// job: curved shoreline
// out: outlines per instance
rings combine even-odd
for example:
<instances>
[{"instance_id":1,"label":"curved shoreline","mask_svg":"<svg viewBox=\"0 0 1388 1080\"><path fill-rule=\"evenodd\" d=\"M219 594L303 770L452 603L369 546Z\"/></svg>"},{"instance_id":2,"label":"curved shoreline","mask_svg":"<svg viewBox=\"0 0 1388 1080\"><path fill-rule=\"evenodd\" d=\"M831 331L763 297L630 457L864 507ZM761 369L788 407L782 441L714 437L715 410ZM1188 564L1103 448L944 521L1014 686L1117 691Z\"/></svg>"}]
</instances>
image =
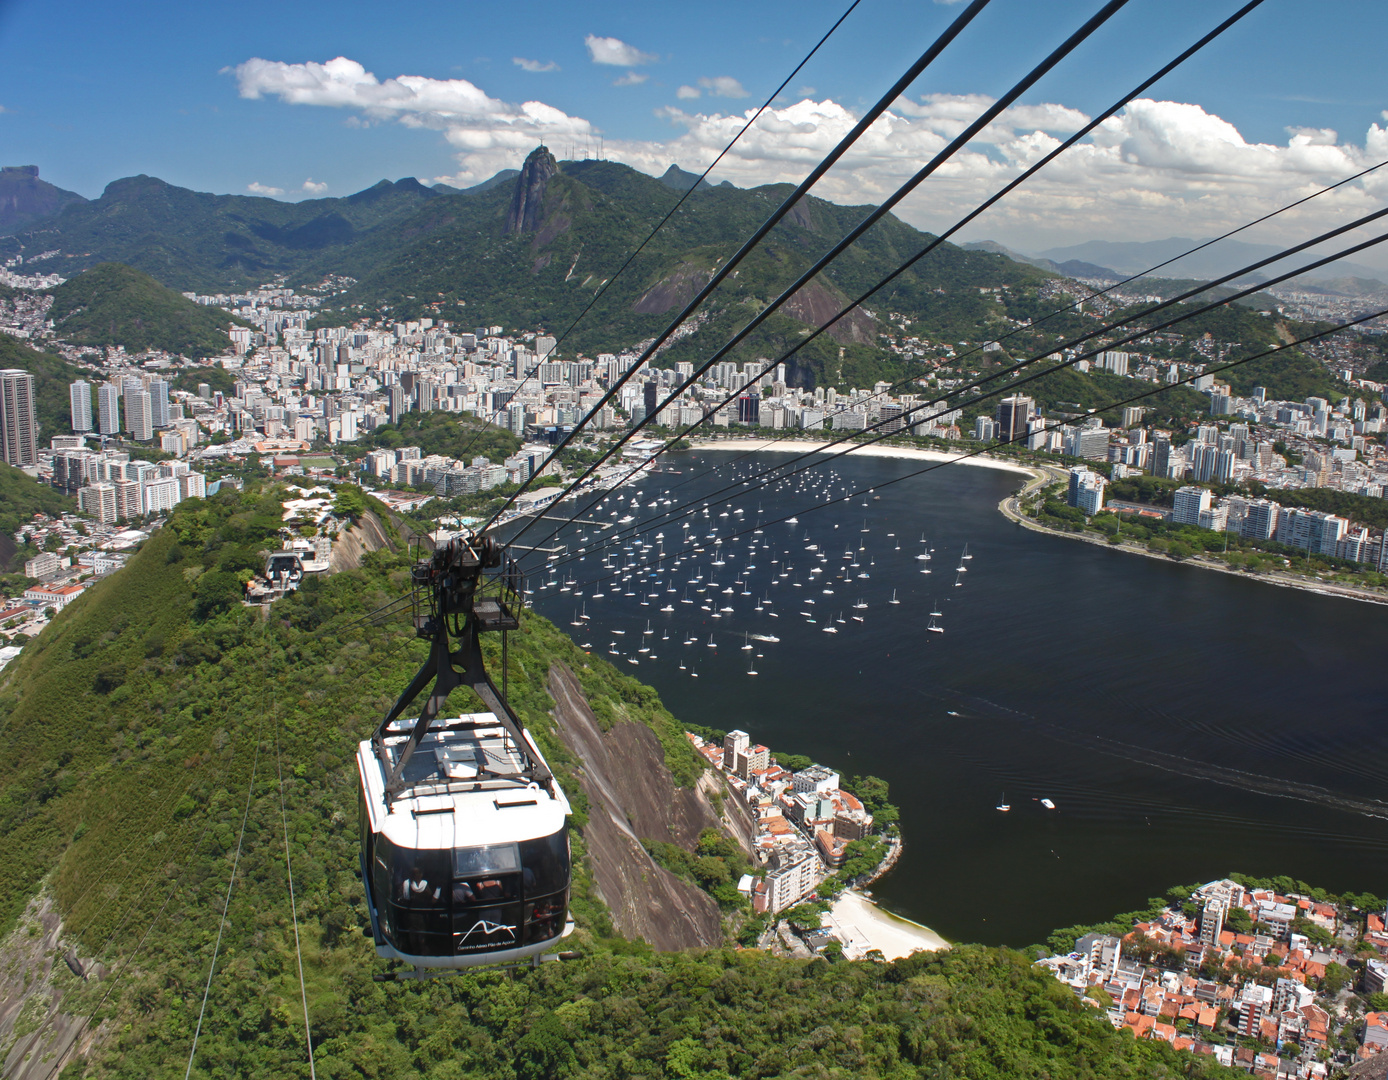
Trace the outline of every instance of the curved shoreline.
<instances>
[{"instance_id":1,"label":"curved shoreline","mask_svg":"<svg viewBox=\"0 0 1388 1080\"><path fill-rule=\"evenodd\" d=\"M1275 571L1254 574L1236 569L1220 561L1195 556L1184 560L1175 560L1166 555L1132 543L1111 544L1105 537L1050 528L1021 513L1018 504L1020 497L1035 487L1034 483L999 502L998 509L1006 517L1027 529L1047 535L1089 543L1114 551L1155 559L1165 563L1228 574L1247 581L1300 590L1332 598L1347 599L1388 607L1388 595L1322 581L1316 581Z\"/></svg>"},{"instance_id":2,"label":"curved shoreline","mask_svg":"<svg viewBox=\"0 0 1388 1080\"><path fill-rule=\"evenodd\" d=\"M830 449L841 450L851 446L851 453L868 456L928 461L989 468L1037 477L1044 475L1039 467L1027 466L983 454L969 456L922 448L882 445L832 444L826 440L800 439L764 440L741 437L722 439L701 439L691 441L691 448L698 450L721 450L755 452L823 452Z\"/></svg>"},{"instance_id":3,"label":"curved shoreline","mask_svg":"<svg viewBox=\"0 0 1388 1080\"><path fill-rule=\"evenodd\" d=\"M1184 560L1174 560L1164 554L1131 543L1109 544L1106 538L1048 528L1019 512L1018 500L1044 483L1053 483L1065 479L1065 471L1049 464L1025 465L983 454L964 456L931 449L875 444L855 447L852 452L868 456L950 463L995 469L1031 477L1031 481L997 505L1002 514L1025 528L1048 535L1095 544L1104 548L1203 570L1225 573L1250 581L1309 592L1333 598L1349 599L1383 606L1388 605L1388 594L1305 578L1275 571L1253 574L1235 569L1220 561L1194 557ZM801 451L820 452L832 448L841 449L846 443L834 447L826 440L798 439L767 440L740 437L724 439L701 439L691 443L692 449L755 452Z\"/></svg>"}]
</instances>

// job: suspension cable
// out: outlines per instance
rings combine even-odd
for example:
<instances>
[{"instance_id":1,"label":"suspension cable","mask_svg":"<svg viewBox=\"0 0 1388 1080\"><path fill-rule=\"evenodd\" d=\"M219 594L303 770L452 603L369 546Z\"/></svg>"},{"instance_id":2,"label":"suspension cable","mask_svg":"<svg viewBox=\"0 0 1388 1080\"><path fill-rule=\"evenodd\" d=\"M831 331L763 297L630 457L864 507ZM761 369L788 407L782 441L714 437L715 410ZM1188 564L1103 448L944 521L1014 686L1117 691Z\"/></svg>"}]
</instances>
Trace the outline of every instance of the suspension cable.
<instances>
[{"instance_id":1,"label":"suspension cable","mask_svg":"<svg viewBox=\"0 0 1388 1080\"><path fill-rule=\"evenodd\" d=\"M1140 278L1148 276L1180 260L1365 176L1388 164L1385 160L1230 230L1137 273L1092 292L1062 308L1058 308L1024 326L1018 326L1007 333L959 353L954 358L957 362L983 351L989 344L1000 344L1028 329L1033 329L1055 317L1075 310L1081 303L1107 294ZM715 471L725 469L754 454L771 449L780 443L797 439L797 432L792 429L777 435L762 437L762 446L739 452L714 467ZM850 410L855 406L881 398L917 381L918 376L907 376L884 390L844 404L826 415L825 419L831 419ZM779 357L772 365L782 363L850 309L846 308L806 338L797 343ZM752 385L753 380L742 385L711 411L716 411ZM698 424L687 427L668 442L674 443L689 433ZM671 489L682 486L691 481L678 481ZM541 544L547 543L556 533L552 532ZM873 292L887 282L882 281Z\"/></svg>"},{"instance_id":2,"label":"suspension cable","mask_svg":"<svg viewBox=\"0 0 1388 1080\"><path fill-rule=\"evenodd\" d=\"M740 139L752 128L761 116L856 8L862 0L853 0L845 11L717 155L698 178L680 197L635 249L631 252L615 274L605 280L587 304L559 336L547 356L553 355L616 280L621 276L674 215L700 186ZM458 456L460 460L467 460L469 453L500 414L502 408L496 408L489 417L484 417L482 426ZM546 361L546 357L538 357L535 365L526 373L514 392L518 393Z\"/></svg>"},{"instance_id":3,"label":"suspension cable","mask_svg":"<svg viewBox=\"0 0 1388 1080\"><path fill-rule=\"evenodd\" d=\"M842 496L795 509L791 515L756 524L730 534L724 539L731 540L747 535L757 529L788 522L791 517L813 512L850 500L868 492L892 485L990 452L1001 446L1007 446L1027 439L1028 432L988 446L983 446L885 481L875 481L871 486L845 492ZM1318 339L1332 335L1388 314L1388 307L1361 316L1336 326L1323 329L1243 358L1204 370L1203 374L1219 374L1252 361L1266 358ZM1175 386L1187 385L1201 376L1193 374L1168 385L1151 389L1105 406L1106 410L1120 408L1165 392ZM663 557L675 557L692 552L696 545L692 544L685 548L665 553ZM599 583L616 578L615 574L595 578L591 583ZM644 564L639 560L625 569L638 569Z\"/></svg>"},{"instance_id":4,"label":"suspension cable","mask_svg":"<svg viewBox=\"0 0 1388 1080\"><path fill-rule=\"evenodd\" d=\"M982 10L991 0L973 0L968 6L865 114L828 154L824 157L728 260L714 271L709 280L672 321L651 342L570 432L560 440L532 479L560 454L587 424L661 347L812 188L815 184L855 143ZM528 478L479 531L484 531L530 486ZM1110 0L1121 4L1127 0Z\"/></svg>"},{"instance_id":5,"label":"suspension cable","mask_svg":"<svg viewBox=\"0 0 1388 1080\"><path fill-rule=\"evenodd\" d=\"M781 363L837 323L840 319L943 243L974 219L1029 179L1057 157L1089 134L1140 94L1195 54L1261 4L1264 0L1250 0L1244 6L1135 87L1063 142L941 234L928 242L923 248L802 340L798 341L771 366ZM731 341L716 353L656 408L656 415L733 346L770 311L763 311ZM572 488L590 475L638 430L654 419L648 415L576 480ZM714 408L715 413L762 378L759 373L735 389ZM653 460L703 421L702 417L670 438L648 460ZM781 296L783 301L815 274L812 269ZM975 124L993 119L996 114L985 113ZM1009 103L1006 97L994 106ZM971 136L972 128L959 138ZM515 535L526 532L528 525ZM586 509L575 512L580 517Z\"/></svg>"},{"instance_id":6,"label":"suspension cable","mask_svg":"<svg viewBox=\"0 0 1388 1080\"><path fill-rule=\"evenodd\" d=\"M1388 238L1385 234L1324 257L1191 311L1183 312L1164 322L1143 327L1128 336L1076 355L1052 367L1012 381L963 403L965 407L1051 374L1060 369L1070 367L1109 348L1139 340L1172 325L1229 304L1265 288L1378 244ZM1244 275L1264 265L1284 259L1290 255L1380 218L1388 214L1386 208L1287 249L1210 283L1204 284L1176 297L1077 338L1062 347L1069 348L1098 337L1207 291L1222 282ZM1005 376L1009 376L1054 354L1054 349L1049 349L1009 368L975 380L967 385L950 390L947 394L904 411L899 417L880 420L863 431L873 431L897 419L905 419L924 409L951 404L951 398ZM863 430L830 441L826 447L806 452L762 471L761 478L780 471L783 479L826 462L822 460L788 473L781 472L798 461L820 454L825 449L844 443L861 435ZM851 444L849 449L832 456L839 457L857 446L870 445L895 433L884 432L867 442ZM945 408L928 417L915 419L914 425L938 418L951 409ZM673 522L678 511L692 504L688 504L660 516L667 523ZM721 489L714 496L743 485L739 482ZM605 543L615 542L618 536L615 532ZM637 531L638 526L628 531Z\"/></svg>"},{"instance_id":7,"label":"suspension cable","mask_svg":"<svg viewBox=\"0 0 1388 1080\"><path fill-rule=\"evenodd\" d=\"M1001 97L992 104L913 176L844 236L814 264L748 321L742 328L656 406L654 412L632 426L570 485L570 490L598 468L659 414L704 372L741 342L820 273L952 156L966 145L1024 93L1096 31L1129 0L1110 0L1101 9ZM521 535L546 513L547 507L541 509L516 535ZM499 517L499 510L484 527L489 527Z\"/></svg>"},{"instance_id":8,"label":"suspension cable","mask_svg":"<svg viewBox=\"0 0 1388 1080\"><path fill-rule=\"evenodd\" d=\"M305 1031L305 1040L308 1053L311 1080L316 1080L316 1071L304 977L299 928L297 920L297 907L293 881L283 777L279 741L281 721L275 725L276 766L280 797L286 869L293 927Z\"/></svg>"},{"instance_id":9,"label":"suspension cable","mask_svg":"<svg viewBox=\"0 0 1388 1080\"><path fill-rule=\"evenodd\" d=\"M253 795L261 741L259 721L256 732L257 738L245 807L223 909L195 1032L185 1073L185 1080L189 1080L209 996L216 964L225 927L240 858Z\"/></svg>"}]
</instances>

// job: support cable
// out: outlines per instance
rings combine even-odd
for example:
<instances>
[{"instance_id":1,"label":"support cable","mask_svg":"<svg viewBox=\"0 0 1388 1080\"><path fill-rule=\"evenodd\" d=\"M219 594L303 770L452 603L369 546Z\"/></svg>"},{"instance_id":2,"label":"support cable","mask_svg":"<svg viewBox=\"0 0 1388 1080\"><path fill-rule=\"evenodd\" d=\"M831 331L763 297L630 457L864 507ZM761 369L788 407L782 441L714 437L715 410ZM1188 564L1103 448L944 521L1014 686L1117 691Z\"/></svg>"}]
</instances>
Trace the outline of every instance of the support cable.
<instances>
[{"instance_id":1,"label":"support cable","mask_svg":"<svg viewBox=\"0 0 1388 1080\"><path fill-rule=\"evenodd\" d=\"M555 447L532 479L562 452L587 424L589 420L617 394L620 389L662 346L809 191L815 184L851 147L982 10L991 0L973 0L968 6L903 75L863 116L848 134L810 172L782 203L725 263L711 275L710 279L607 391L593 407ZM479 532L484 532L529 486L529 479L507 500ZM1127 0L1110 0L1110 4L1122 4Z\"/></svg>"},{"instance_id":2,"label":"support cable","mask_svg":"<svg viewBox=\"0 0 1388 1080\"><path fill-rule=\"evenodd\" d=\"M793 515L753 524L724 538L730 540L748 535L756 529L786 523L790 517L815 512L860 496L987 453L998 448L1022 441L1028 436L1024 434L976 449L885 481L876 481L871 486L845 492L842 496L795 509ZM1338 325L1314 332L1255 354L1211 368L1207 367L1202 374L1219 374L1252 361L1259 360L1340 332L1388 314L1388 308L1383 308ZM1165 386L1154 388L1128 398L1109 403L1104 410L1117 409L1165 392L1173 386L1187 385L1200 376L1192 375ZM691 552L693 546L665 553L665 557L674 557ZM610 580L610 577L594 579L594 583Z\"/></svg>"},{"instance_id":3,"label":"support cable","mask_svg":"<svg viewBox=\"0 0 1388 1080\"><path fill-rule=\"evenodd\" d=\"M1101 9L1000 98L994 102L911 178L868 215L777 297L763 308L726 343L670 393L656 408L617 440L570 485L569 491L602 465L709 368L749 336L753 331L778 310L957 152L969 143L1007 108L1111 18L1129 0L1110 0ZM482 528L490 527L519 494L519 490ZM548 507L542 509L518 532L517 537L546 514Z\"/></svg>"},{"instance_id":4,"label":"support cable","mask_svg":"<svg viewBox=\"0 0 1388 1080\"><path fill-rule=\"evenodd\" d=\"M1260 5L1264 0L1250 0L1238 10L1119 99L1018 176L971 211L947 230L928 242L923 248L802 340L798 341L772 364L773 368L827 331L841 319L939 246L1082 139L1138 96L1202 49ZM656 416L703 373L729 351L778 306L817 273L817 268L812 268L776 302L758 315L737 335L672 392L655 410ZM570 491L597 469L640 428L652 422L654 416L647 416L592 465L571 486ZM759 373L735 389L713 409L717 412L762 378ZM670 438L647 460L653 460L700 423L701 419ZM997 113L990 109L974 124L981 131L980 122L991 122ZM977 131L972 127L955 141L960 146ZM542 512L517 533L518 538L536 519L546 515ZM998 104L1009 105L1010 99L1006 97L993 107L999 112ZM832 250L819 264L823 265L836 254ZM555 506L566 497L567 492L550 504ZM883 206L888 208L895 203L889 199ZM898 192L894 199L899 199L904 192ZM951 152L947 147L942 156ZM580 516L587 508L576 515Z\"/></svg>"},{"instance_id":5,"label":"support cable","mask_svg":"<svg viewBox=\"0 0 1388 1080\"><path fill-rule=\"evenodd\" d=\"M316 1071L304 977L299 928L297 920L297 908L293 881L283 777L279 741L280 726L277 722L275 729L275 742L277 777L279 787L287 879L294 933L294 937L304 1019L305 1039L308 1055L311 1080L316 1080Z\"/></svg>"},{"instance_id":6,"label":"support cable","mask_svg":"<svg viewBox=\"0 0 1388 1080\"><path fill-rule=\"evenodd\" d=\"M703 184L714 169L754 124L856 8L862 0L852 0L849 6L831 27L718 154L693 184L688 188L614 274L604 282L580 313L558 337L554 346L546 356L553 355L616 280L621 276L693 193ZM483 419L483 426L457 457L466 461L469 453L489 426L493 425L502 410L498 408L488 417ZM539 357L535 365L529 370L516 388L517 393L539 369L540 364L546 361L545 357Z\"/></svg>"},{"instance_id":7,"label":"support cable","mask_svg":"<svg viewBox=\"0 0 1388 1080\"><path fill-rule=\"evenodd\" d=\"M1250 295L1269 286L1302 274L1388 240L1386 234L1352 246L1193 310L1152 326L1145 326L1119 340L1106 343L1039 372L1016 379L962 403L963 408L1074 365L1104 350L1139 340L1168 327ZM1244 275L1261 266L1278 261L1348 231L1388 215L1387 207L1287 249L1233 273L1077 338L1062 347L1068 348L1110 333L1114 330L1207 291L1214 285ZM913 425L935 419L961 404L951 398L1045 360L1055 349L1050 349L1009 368L975 380L946 394L905 411L899 417L881 420L864 431L875 430L896 419L905 419L922 410L941 405L948 406L929 416L913 420ZM863 443L851 443L850 448L790 472L783 471L797 462L820 455L825 449L842 444L862 435L862 430L830 441L825 447L802 453L790 460L763 470L758 479L777 473L784 479L842 456L858 446L870 445L896 433L886 431ZM628 529L628 536L657 520L660 525L675 523L678 512L694 504L687 504ZM736 488L748 486L748 482L739 481L714 493L710 499ZM616 542L621 530L604 540L604 546ZM752 489L764 487L771 481L765 481Z\"/></svg>"},{"instance_id":8,"label":"support cable","mask_svg":"<svg viewBox=\"0 0 1388 1080\"><path fill-rule=\"evenodd\" d=\"M189 1080L212 983L221 942L225 929L230 902L235 882L253 795L261 741L260 730L258 723L256 747L248 788L247 798L223 909L195 1032L185 1073L185 1080Z\"/></svg>"},{"instance_id":9,"label":"support cable","mask_svg":"<svg viewBox=\"0 0 1388 1080\"><path fill-rule=\"evenodd\" d=\"M1083 302L1109 293L1140 278L1149 276L1171 264L1359 179L1387 165L1385 160L1253 220L1245 223L1135 274L1097 290L1063 308L1058 308L1025 326L1020 326L997 338L976 346L956 355L956 361L965 359L980 352L990 344L1000 344L1025 331L1038 327L1056 316L1074 311ZM714 467L715 471L725 469L756 453L772 449L777 445L797 438L795 431L789 430L781 434L764 438L760 447L739 452ZM782 363L850 309L846 308L803 341L799 342L773 362L773 366ZM910 376L899 381L883 391L858 400L857 404L875 400L916 382L918 376ZM720 402L720 408L751 386L749 381ZM848 411L856 403L848 403L825 416L830 420ZM687 427L669 443L676 442L694 428L697 424ZM669 491L691 482L686 480L675 483ZM557 534L553 532L536 547L542 546Z\"/></svg>"}]
</instances>

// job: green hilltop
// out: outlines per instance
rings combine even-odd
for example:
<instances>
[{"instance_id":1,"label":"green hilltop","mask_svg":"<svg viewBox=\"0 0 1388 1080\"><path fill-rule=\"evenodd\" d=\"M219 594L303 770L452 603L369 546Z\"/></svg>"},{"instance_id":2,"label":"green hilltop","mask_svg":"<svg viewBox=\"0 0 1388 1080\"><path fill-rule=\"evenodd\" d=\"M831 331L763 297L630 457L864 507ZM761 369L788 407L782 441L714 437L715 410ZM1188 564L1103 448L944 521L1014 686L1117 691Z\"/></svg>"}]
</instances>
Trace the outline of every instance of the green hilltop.
<instances>
[{"instance_id":1,"label":"green hilltop","mask_svg":"<svg viewBox=\"0 0 1388 1080\"><path fill-rule=\"evenodd\" d=\"M102 974L82 982L58 962L49 982L30 986L25 1016L44 1016L43 994L59 994L64 1015L92 1018L82 1030L101 1032L86 1060L68 1066L63 1075L141 1078L169 1073L187 1061L215 943L221 947L193 1068L195 1075L308 1076L284 851L292 857L308 1012L318 1076L497 1080L617 1077L1167 1077L1213 1075L1216 1067L1155 1041L1134 1042L1017 952L971 945L890 963L789 960L728 947L664 954L616 935L591 883L583 837L587 816L572 758L557 737L545 681L552 663L569 664L598 716L622 715L652 726L676 784L690 784L705 767L653 691L578 648L546 620L530 614L509 648L511 699L575 801L575 960L512 974L483 970L421 983L378 983L357 873L355 750L417 663L422 646L400 621L374 628L356 620L407 587L409 560L388 548L366 555L361 569L310 581L264 618L239 604L240 584L280 525L280 495L270 489L224 490L207 500L186 500L123 569L72 603L0 677L0 718L9 742L0 766L0 828L7 840L0 870L0 929L16 949L33 934L35 892L51 897L63 919L63 947ZM237 868L224 933L218 928L233 866Z\"/></svg>"},{"instance_id":2,"label":"green hilltop","mask_svg":"<svg viewBox=\"0 0 1388 1080\"><path fill-rule=\"evenodd\" d=\"M225 331L232 325L250 325L218 308L199 305L131 266L108 261L91 267L52 290L54 301L49 313L59 337L78 346L123 346L132 353L153 349L199 358L225 353L230 345Z\"/></svg>"}]
</instances>

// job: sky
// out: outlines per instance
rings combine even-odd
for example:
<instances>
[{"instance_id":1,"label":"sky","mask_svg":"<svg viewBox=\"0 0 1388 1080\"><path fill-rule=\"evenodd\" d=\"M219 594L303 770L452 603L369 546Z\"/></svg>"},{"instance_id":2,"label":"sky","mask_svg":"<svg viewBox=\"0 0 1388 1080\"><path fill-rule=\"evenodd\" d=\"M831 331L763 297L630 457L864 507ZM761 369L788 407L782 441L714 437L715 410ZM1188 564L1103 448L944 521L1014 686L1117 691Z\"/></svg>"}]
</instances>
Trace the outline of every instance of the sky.
<instances>
[{"instance_id":1,"label":"sky","mask_svg":"<svg viewBox=\"0 0 1388 1080\"><path fill-rule=\"evenodd\" d=\"M672 163L700 172L843 12L851 0L706 0L699 4L418 1L407 6L357 2L100 4L91 0L0 0L0 164L36 164L49 182L95 198L111 180L143 173L198 190L297 199L350 194L386 177L468 186L520 162L542 140L561 158L603 155L658 176ZM1258 9L958 236L997 240L1025 253L1086 241L1212 236L1388 158L1388 80L1380 56L1388 19L1383 0L1266 0ZM899 217L939 232L1235 10L1232 0L1132 0L1109 22L900 206ZM854 204L880 201L1093 13L1101 0L994 0L815 190L822 197ZM963 8L963 4L902 0L863 0L712 175L741 186L799 180ZM1260 243L1293 240L1379 207L1388 191L1388 168L1246 235ZM1358 260L1388 267L1388 255Z\"/></svg>"}]
</instances>

